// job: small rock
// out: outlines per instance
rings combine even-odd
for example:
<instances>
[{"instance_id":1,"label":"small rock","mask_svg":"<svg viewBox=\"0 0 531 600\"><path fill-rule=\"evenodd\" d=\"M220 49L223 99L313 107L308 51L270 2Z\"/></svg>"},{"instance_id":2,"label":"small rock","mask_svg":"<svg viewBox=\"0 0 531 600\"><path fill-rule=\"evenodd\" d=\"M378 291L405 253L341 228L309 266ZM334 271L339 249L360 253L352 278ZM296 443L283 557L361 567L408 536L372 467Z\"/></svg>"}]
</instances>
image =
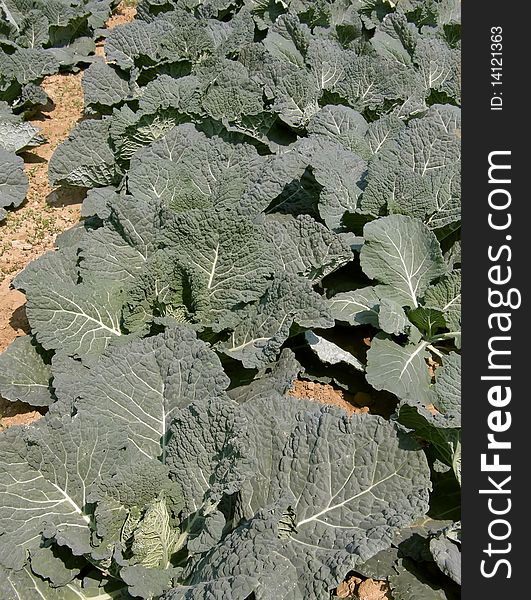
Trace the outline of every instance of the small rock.
<instances>
[{"instance_id":1,"label":"small rock","mask_svg":"<svg viewBox=\"0 0 531 600\"><path fill-rule=\"evenodd\" d=\"M29 243L21 241L22 240L12 240L11 243L12 247L17 249L26 250L31 250L33 247L33 245Z\"/></svg>"}]
</instances>

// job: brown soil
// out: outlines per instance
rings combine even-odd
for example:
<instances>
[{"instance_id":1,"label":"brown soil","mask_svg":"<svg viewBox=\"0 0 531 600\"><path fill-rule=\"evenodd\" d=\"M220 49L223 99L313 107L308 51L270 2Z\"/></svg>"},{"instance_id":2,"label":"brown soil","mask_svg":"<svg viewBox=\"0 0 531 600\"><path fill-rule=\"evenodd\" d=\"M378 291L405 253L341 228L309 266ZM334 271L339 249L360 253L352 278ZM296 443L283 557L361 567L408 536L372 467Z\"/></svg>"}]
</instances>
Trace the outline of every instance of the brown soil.
<instances>
[{"instance_id":1,"label":"brown soil","mask_svg":"<svg viewBox=\"0 0 531 600\"><path fill-rule=\"evenodd\" d=\"M435 376L436 370L440 365L434 358L430 357L427 360L427 364L429 373L432 380L434 380Z\"/></svg>"},{"instance_id":2,"label":"brown soil","mask_svg":"<svg viewBox=\"0 0 531 600\"><path fill-rule=\"evenodd\" d=\"M356 393L351 393L333 385L303 380L297 380L289 394L294 397L336 406L345 410L349 414L362 414L367 413L379 415L388 418L392 415L396 408L397 399L393 395L385 391L377 391L373 389L369 391L359 391Z\"/></svg>"},{"instance_id":3,"label":"brown soil","mask_svg":"<svg viewBox=\"0 0 531 600\"><path fill-rule=\"evenodd\" d=\"M358 589L358 596L360 600L389 600L392 598L391 591L387 582L381 581L375 581L371 579L368 579L361 583Z\"/></svg>"},{"instance_id":4,"label":"brown soil","mask_svg":"<svg viewBox=\"0 0 531 600\"><path fill-rule=\"evenodd\" d=\"M126 6L123 1L117 8L115 12L107 22L106 27L108 29L112 29L117 26L131 22L134 18L136 14L136 7L132 6ZM98 56L104 57L104 42L103 40L97 43L96 54Z\"/></svg>"},{"instance_id":5,"label":"brown soil","mask_svg":"<svg viewBox=\"0 0 531 600\"><path fill-rule=\"evenodd\" d=\"M47 142L24 155L25 166L29 181L29 187L26 200L20 209L8 213L5 223L0 228L2 239L0 249L0 351L4 350L16 336L25 333L27 328L23 308L25 297L18 291L8 289L14 276L30 262L52 247L57 234L69 228L79 219L80 205L83 195L77 190L55 190L49 185L47 175L48 162L57 146L65 139L77 121L82 117L83 99L81 84L81 73L75 74L60 74L47 77L41 85L54 103L49 109L38 114L32 123L39 127Z\"/></svg>"},{"instance_id":6,"label":"brown soil","mask_svg":"<svg viewBox=\"0 0 531 600\"><path fill-rule=\"evenodd\" d=\"M114 14L110 18L107 22L106 27L108 29L112 29L117 26L125 24L131 22L134 18L137 12L135 6L127 6L132 3L122 2L117 8Z\"/></svg>"},{"instance_id":7,"label":"brown soil","mask_svg":"<svg viewBox=\"0 0 531 600\"><path fill-rule=\"evenodd\" d=\"M339 598L347 598L356 597L360 600L392 600L391 590L386 582L369 579L363 580L363 579L353 575L337 587L335 595Z\"/></svg>"},{"instance_id":8,"label":"brown soil","mask_svg":"<svg viewBox=\"0 0 531 600\"><path fill-rule=\"evenodd\" d=\"M30 262L52 248L57 234L69 228L79 220L81 202L84 195L80 190L64 188L54 189L49 185L47 176L48 162L57 146L66 139L74 126L83 116L83 94L81 84L82 72L75 74L58 74L44 78L42 86L51 99L51 103L30 122L39 127L47 142L23 155L29 182L29 188L26 200L18 210L9 211L5 221L0 227L0 353L18 336L29 332L24 309L25 295L9 288L12 278ZM21 403L11 404L0 398L0 427L35 420L39 415L33 408ZM122 3L107 23L110 28L131 21L137 10Z\"/></svg>"},{"instance_id":9,"label":"brown soil","mask_svg":"<svg viewBox=\"0 0 531 600\"><path fill-rule=\"evenodd\" d=\"M16 425L25 425L34 422L44 416L33 407L21 402L17 402L13 403L5 400L0 397L0 414L3 415L0 419L0 431L9 427Z\"/></svg>"},{"instance_id":10,"label":"brown soil","mask_svg":"<svg viewBox=\"0 0 531 600\"><path fill-rule=\"evenodd\" d=\"M294 382L294 388L289 393L293 396L302 399L333 405L343 409L349 414L362 414L371 412L371 406L373 403L373 398L368 393L359 392L354 395L348 393L329 384L323 384L310 381L304 381L298 380Z\"/></svg>"},{"instance_id":11,"label":"brown soil","mask_svg":"<svg viewBox=\"0 0 531 600\"><path fill-rule=\"evenodd\" d=\"M353 575L346 580L341 583L337 588L335 593L338 598L347 598L351 597L355 595L360 583L362 583L363 579Z\"/></svg>"}]
</instances>

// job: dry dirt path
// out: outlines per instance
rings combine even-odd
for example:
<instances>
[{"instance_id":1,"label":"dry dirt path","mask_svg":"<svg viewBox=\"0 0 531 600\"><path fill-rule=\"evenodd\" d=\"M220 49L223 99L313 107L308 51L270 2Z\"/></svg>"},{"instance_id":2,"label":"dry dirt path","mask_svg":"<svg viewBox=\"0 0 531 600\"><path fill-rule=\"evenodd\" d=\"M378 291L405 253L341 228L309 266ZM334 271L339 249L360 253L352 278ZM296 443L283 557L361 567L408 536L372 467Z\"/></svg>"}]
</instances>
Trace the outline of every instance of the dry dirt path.
<instances>
[{"instance_id":1,"label":"dry dirt path","mask_svg":"<svg viewBox=\"0 0 531 600\"><path fill-rule=\"evenodd\" d=\"M52 101L51 105L39 113L30 122L40 128L47 143L24 154L25 168L29 181L28 197L19 209L9 212L4 224L0 228L0 353L18 336L26 334L28 329L24 308L25 295L10 288L11 281L27 264L53 247L56 236L78 222L83 194L71 189L53 189L48 182L48 163L56 147L67 138L74 126L83 116L83 94L81 84L82 72L53 75L45 78L42 86ZM0 429L9 425L29 422L40 416L33 408L21 403L11 403L0 398ZM122 3L106 25L110 28L131 21L136 10ZM103 55L103 43L99 43L97 55Z\"/></svg>"}]
</instances>

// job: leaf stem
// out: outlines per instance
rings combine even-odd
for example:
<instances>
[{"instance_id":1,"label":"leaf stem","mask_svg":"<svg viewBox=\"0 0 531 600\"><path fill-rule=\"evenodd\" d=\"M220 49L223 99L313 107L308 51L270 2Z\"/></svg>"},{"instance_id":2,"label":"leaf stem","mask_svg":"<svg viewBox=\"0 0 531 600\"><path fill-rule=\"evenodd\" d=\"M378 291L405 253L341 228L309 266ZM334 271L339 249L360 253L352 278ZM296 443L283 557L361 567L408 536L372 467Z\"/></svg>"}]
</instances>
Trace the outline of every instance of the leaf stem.
<instances>
[{"instance_id":1,"label":"leaf stem","mask_svg":"<svg viewBox=\"0 0 531 600\"><path fill-rule=\"evenodd\" d=\"M440 358L443 358L444 355L436 348L433 345L429 344L427 346L428 351L429 350Z\"/></svg>"},{"instance_id":2,"label":"leaf stem","mask_svg":"<svg viewBox=\"0 0 531 600\"><path fill-rule=\"evenodd\" d=\"M450 332L437 335L430 338L429 341L432 342L441 341L453 338L461 334L461 331L457 331L453 332Z\"/></svg>"}]
</instances>

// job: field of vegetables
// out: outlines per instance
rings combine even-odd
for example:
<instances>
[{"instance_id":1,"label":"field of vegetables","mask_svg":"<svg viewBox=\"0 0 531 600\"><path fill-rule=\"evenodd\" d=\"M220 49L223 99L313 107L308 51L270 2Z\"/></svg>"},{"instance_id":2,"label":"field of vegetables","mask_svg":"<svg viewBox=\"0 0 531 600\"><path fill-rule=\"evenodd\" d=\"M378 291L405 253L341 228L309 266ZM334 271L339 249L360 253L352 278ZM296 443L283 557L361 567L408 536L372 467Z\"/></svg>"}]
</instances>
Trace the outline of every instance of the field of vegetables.
<instances>
[{"instance_id":1,"label":"field of vegetables","mask_svg":"<svg viewBox=\"0 0 531 600\"><path fill-rule=\"evenodd\" d=\"M142 599L147 600L453 600L460 597L461 370L460 259L460 0L138 0L134 21L105 29L119 3L111 0L0 0L0 220L24 202L28 190L27 152L45 141L31 119L50 102L41 83L50 74L82 71L83 115L46 165L49 183L64 198L83 197L80 221L56 237L55 248L32 261L10 282L25 297L29 334L17 337L0 356L0 395L7 404L33 406L43 418L0 431L0 600Z\"/></svg>"}]
</instances>

